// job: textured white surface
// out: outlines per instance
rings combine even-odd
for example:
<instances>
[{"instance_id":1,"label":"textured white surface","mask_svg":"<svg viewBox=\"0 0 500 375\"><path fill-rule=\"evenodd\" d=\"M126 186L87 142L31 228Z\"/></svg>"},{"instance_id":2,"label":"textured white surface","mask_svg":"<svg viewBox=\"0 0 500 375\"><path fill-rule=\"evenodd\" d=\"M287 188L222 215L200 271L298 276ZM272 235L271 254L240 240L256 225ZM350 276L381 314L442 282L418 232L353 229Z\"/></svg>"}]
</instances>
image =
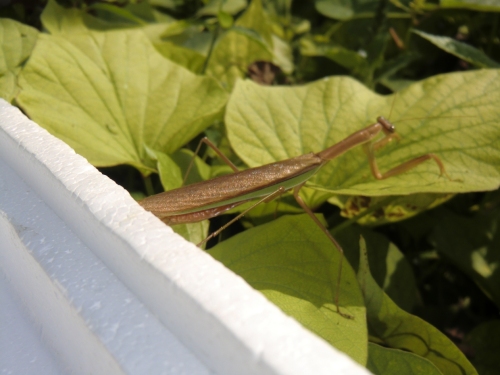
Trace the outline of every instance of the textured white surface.
<instances>
[{"instance_id":1,"label":"textured white surface","mask_svg":"<svg viewBox=\"0 0 500 375\"><path fill-rule=\"evenodd\" d=\"M46 362L56 363L62 371L76 373L201 374L367 374L367 371L289 318L246 283L198 248L182 239L152 215L141 209L126 191L102 175L66 145L27 119L15 108L1 100L0 108L0 240L9 246L0 245L0 271L31 321L44 350L51 353Z\"/></svg>"},{"instance_id":2,"label":"textured white surface","mask_svg":"<svg viewBox=\"0 0 500 375\"><path fill-rule=\"evenodd\" d=\"M59 373L106 374L211 374L207 366L199 361L140 301L66 225L0 158L0 289L2 297L0 327L0 374L55 374Z\"/></svg>"}]
</instances>

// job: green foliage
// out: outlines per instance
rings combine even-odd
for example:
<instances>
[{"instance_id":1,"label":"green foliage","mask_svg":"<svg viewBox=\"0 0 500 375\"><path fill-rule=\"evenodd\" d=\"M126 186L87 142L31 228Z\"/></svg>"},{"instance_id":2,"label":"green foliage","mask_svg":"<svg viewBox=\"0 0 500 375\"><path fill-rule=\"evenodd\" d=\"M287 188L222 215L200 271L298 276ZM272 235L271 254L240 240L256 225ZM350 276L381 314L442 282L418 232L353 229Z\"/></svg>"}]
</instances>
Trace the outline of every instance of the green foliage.
<instances>
[{"instance_id":1,"label":"green foliage","mask_svg":"<svg viewBox=\"0 0 500 375\"><path fill-rule=\"evenodd\" d=\"M364 148L356 147L319 168L299 194L309 206L318 210L345 251L339 295L336 291L341 254L307 215L289 194L251 210L242 221L221 233L229 240L208 244L209 252L299 322L377 374L403 373L452 374L491 374L500 366L494 348L499 329L500 287L499 267L500 167L500 46L498 39L498 6L487 0L389 1L318 0L314 1L232 0L191 1L165 0L107 2L42 0L1 7L0 13L0 59L0 97L19 105L24 112L97 166L113 176L138 197L180 187L200 138L206 135L242 170L326 149L372 123L382 114L395 124L401 138L376 151L378 166L383 173L410 159L432 152L443 161L447 177L432 159L398 176L379 181L372 176ZM189 184L232 172L212 150L201 149L185 182ZM208 236L208 221L174 227L177 232L196 244ZM226 223L226 214L212 220L212 232ZM236 213L250 206L251 201L230 211ZM142 190L133 178L141 174ZM343 316L336 311L337 297Z\"/></svg>"},{"instance_id":2,"label":"green foliage","mask_svg":"<svg viewBox=\"0 0 500 375\"><path fill-rule=\"evenodd\" d=\"M307 215L287 216L244 232L239 235L221 243L210 250L210 254L242 277L253 287L261 292L288 314L360 363L365 365L367 358L367 327L365 319L366 312L355 274L349 264L344 259L340 289L340 302L342 312L351 315L354 319L347 319L338 314L334 303L336 294L336 284L340 254L328 239Z\"/></svg>"},{"instance_id":3,"label":"green foliage","mask_svg":"<svg viewBox=\"0 0 500 375\"><path fill-rule=\"evenodd\" d=\"M499 137L500 114L495 108L500 97L499 70L485 70L437 76L414 84L395 95L380 96L367 89L356 81L346 77L327 78L304 86L286 87L264 87L248 81L239 81L234 89L227 107L226 118L228 136L238 155L247 165L254 167L309 152L318 152L340 141L361 128L375 122L378 116L386 114L397 127L402 141L381 150L377 158L379 167L384 171L420 155L431 152L440 156L453 180L439 177L439 168L431 162L386 181L377 181L371 178L365 154L361 147L341 156L321 169L310 184L316 188L333 193L349 195L360 194L370 196L402 195L420 192L444 192L451 193L493 189L500 184L500 150L490 141Z\"/></svg>"},{"instance_id":4,"label":"green foliage","mask_svg":"<svg viewBox=\"0 0 500 375\"><path fill-rule=\"evenodd\" d=\"M471 217L464 217L442 209L434 212L435 227L431 236L440 252L454 263L475 281L496 305L500 309L500 272L498 268L500 264L500 227L500 211L487 212Z\"/></svg>"},{"instance_id":5,"label":"green foliage","mask_svg":"<svg viewBox=\"0 0 500 375\"><path fill-rule=\"evenodd\" d=\"M404 373L405 374L440 375L443 373L431 362L413 353L400 350L387 348L373 343L369 343L369 357L367 367L372 373L376 374L395 375Z\"/></svg>"},{"instance_id":6,"label":"green foliage","mask_svg":"<svg viewBox=\"0 0 500 375\"><path fill-rule=\"evenodd\" d=\"M498 348L500 345L500 322L497 320L493 320L482 324L472 330L468 335L465 341L476 354L472 362L475 364L478 371L481 375L493 375L497 373L500 363L500 359L498 355Z\"/></svg>"},{"instance_id":7,"label":"green foliage","mask_svg":"<svg viewBox=\"0 0 500 375\"><path fill-rule=\"evenodd\" d=\"M41 35L31 57L22 72L19 81L23 89L17 100L30 117L66 142L96 166L110 166L127 163L146 173L154 168L146 154L144 146L171 153L193 138L220 117L226 100L226 94L212 78L196 76L185 69L165 59L153 48L144 34L138 30L93 32L63 36Z\"/></svg>"},{"instance_id":8,"label":"green foliage","mask_svg":"<svg viewBox=\"0 0 500 375\"><path fill-rule=\"evenodd\" d=\"M367 311L367 318L371 334L378 340L389 347L409 351L430 361L444 374L473 374L477 373L465 356L445 335L429 324L421 319L411 315L400 309L382 290L371 276L366 254L367 249L363 239L360 245L360 263L357 275L365 300Z\"/></svg>"},{"instance_id":9,"label":"green foliage","mask_svg":"<svg viewBox=\"0 0 500 375\"><path fill-rule=\"evenodd\" d=\"M467 44L455 40L451 38L432 35L418 30L414 30L414 33L426 39L441 49L454 55L478 67L485 68L499 68L500 64L491 59L481 51Z\"/></svg>"},{"instance_id":10,"label":"green foliage","mask_svg":"<svg viewBox=\"0 0 500 375\"><path fill-rule=\"evenodd\" d=\"M0 63L0 97L6 100L11 101L17 93L18 89L16 78L21 70L22 65L30 55L36 41L38 34L36 30L31 27L24 25L8 19L0 19L0 32L1 50L0 54L1 58Z\"/></svg>"}]
</instances>

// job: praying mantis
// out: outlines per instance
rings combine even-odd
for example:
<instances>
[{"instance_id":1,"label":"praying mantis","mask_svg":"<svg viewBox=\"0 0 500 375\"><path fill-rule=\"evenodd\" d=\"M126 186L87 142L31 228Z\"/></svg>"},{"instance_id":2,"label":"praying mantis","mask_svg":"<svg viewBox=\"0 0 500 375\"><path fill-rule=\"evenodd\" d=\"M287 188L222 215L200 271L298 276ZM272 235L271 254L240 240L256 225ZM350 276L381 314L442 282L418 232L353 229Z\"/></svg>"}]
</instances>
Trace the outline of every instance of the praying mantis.
<instances>
[{"instance_id":1,"label":"praying mantis","mask_svg":"<svg viewBox=\"0 0 500 375\"><path fill-rule=\"evenodd\" d=\"M240 171L206 138L202 140L216 151L233 169L234 173L185 186L148 197L139 202L142 207L151 212L167 224L171 225L196 222L217 216L224 212L251 200L258 200L222 227L208 236L199 246L216 236L229 225L238 220L254 207L263 202L269 202L286 192L293 189L293 195L297 202L311 218L322 230L339 252L341 257L338 268L335 301L337 313L349 319L350 315L341 312L339 306L339 291L344 253L343 249L299 195L300 190L309 179L325 164L357 146L362 145L367 155L372 175L379 181L405 172L428 160L434 160L439 168L440 174L450 179L440 158L432 153L425 154L407 161L384 173L380 172L375 159L375 151L383 147L391 141L399 138L394 125L380 115L376 122L348 136L341 141L317 153L310 153L258 167ZM382 134L383 138L375 139Z\"/></svg>"}]
</instances>

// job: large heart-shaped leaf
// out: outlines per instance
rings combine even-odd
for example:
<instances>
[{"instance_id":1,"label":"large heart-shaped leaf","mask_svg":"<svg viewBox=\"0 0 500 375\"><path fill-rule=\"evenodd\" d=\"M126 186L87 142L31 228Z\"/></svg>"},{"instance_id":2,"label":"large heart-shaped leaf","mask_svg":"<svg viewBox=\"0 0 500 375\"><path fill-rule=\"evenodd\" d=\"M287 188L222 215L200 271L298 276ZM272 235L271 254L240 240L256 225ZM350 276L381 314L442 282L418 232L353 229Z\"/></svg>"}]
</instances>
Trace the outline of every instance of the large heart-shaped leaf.
<instances>
[{"instance_id":1,"label":"large heart-shaped leaf","mask_svg":"<svg viewBox=\"0 0 500 375\"><path fill-rule=\"evenodd\" d=\"M412 85L394 96L379 96L351 78L341 77L327 78L304 86L294 87L261 87L249 81L238 81L228 104L226 120L230 142L240 157L251 167L281 160L309 152L318 152L341 141L349 135L376 121L377 116L386 115L397 127L398 132L402 138L400 142L393 142L377 152L377 161L381 172L386 171L410 159L432 152L442 160L451 179L439 175L439 169L435 162L428 161L409 171L379 182L371 175L367 158L361 147L354 148L323 167L309 185L331 193L368 196L401 195L416 193L452 193L495 189L500 183L500 70L483 70L437 76Z\"/></svg>"},{"instance_id":2,"label":"large heart-shaped leaf","mask_svg":"<svg viewBox=\"0 0 500 375\"><path fill-rule=\"evenodd\" d=\"M338 269L340 254L324 234L306 214L298 216L287 216L244 232L225 241L211 249L209 253L243 278L254 288L260 291L286 313L292 316L308 328L322 337L340 350L344 351L361 364L365 364L367 357L367 332L364 308L354 272L344 258L339 297L340 308L342 312L352 315L354 319L347 319L336 312L335 300Z\"/></svg>"},{"instance_id":3,"label":"large heart-shaped leaf","mask_svg":"<svg viewBox=\"0 0 500 375\"><path fill-rule=\"evenodd\" d=\"M155 163L147 157L144 146L169 154L178 149L221 116L226 100L226 94L213 79L196 75L162 57L153 47L143 32L136 30L127 31L91 32L62 37L42 35L20 78L20 84L23 90L18 99L24 110L39 124L66 142L96 166L109 166L126 163L141 169L145 173L155 169Z\"/></svg>"}]
</instances>

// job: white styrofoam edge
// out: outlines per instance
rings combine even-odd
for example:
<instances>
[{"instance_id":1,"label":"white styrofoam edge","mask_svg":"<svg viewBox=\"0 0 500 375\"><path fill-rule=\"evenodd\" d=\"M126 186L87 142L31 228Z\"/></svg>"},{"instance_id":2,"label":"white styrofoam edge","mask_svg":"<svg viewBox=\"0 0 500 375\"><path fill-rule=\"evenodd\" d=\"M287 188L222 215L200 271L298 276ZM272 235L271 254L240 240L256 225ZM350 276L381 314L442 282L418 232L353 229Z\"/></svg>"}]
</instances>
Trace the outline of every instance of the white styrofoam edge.
<instances>
[{"instance_id":1,"label":"white styrofoam edge","mask_svg":"<svg viewBox=\"0 0 500 375\"><path fill-rule=\"evenodd\" d=\"M137 374L208 375L212 373L178 338L149 311L146 307L103 263L8 165L0 158L0 287L5 293L1 296L0 323L0 372L16 374L55 374L59 373L86 374ZM25 320L13 319L20 313L25 316ZM114 252L120 253L119 244L115 244ZM0 128L4 119L0 117Z\"/></svg>"},{"instance_id":2,"label":"white styrofoam edge","mask_svg":"<svg viewBox=\"0 0 500 375\"><path fill-rule=\"evenodd\" d=\"M0 152L11 168L23 178L128 288L183 342L207 365L219 374L302 374L306 373L323 374L332 373L367 374L366 370L288 317L242 280L198 248L182 239L152 215L139 207L126 191L102 175L69 147L30 121L16 108L1 100L0 113L10 119L0 135Z\"/></svg>"},{"instance_id":3,"label":"white styrofoam edge","mask_svg":"<svg viewBox=\"0 0 500 375\"><path fill-rule=\"evenodd\" d=\"M72 373L82 373L81 370L97 373L116 374L122 374L119 364L108 351L104 350L97 336L92 335L92 330L86 329L84 319L68 318L77 314L71 304L60 303L66 299L60 288L55 288L50 285L52 281L21 240L15 227L4 213L0 211L0 237L2 241L1 267L6 271L10 284L15 284L17 293L22 296L23 302L29 302L29 310L35 310L37 320L42 321L41 328L43 339L47 341L57 358L62 359L59 364L59 371L68 371ZM19 363L12 367L6 367L6 363L0 363L0 368L5 371L26 371L26 365ZM41 366L39 358L44 354L40 350L32 352L39 366ZM43 373L48 369L44 366L36 373ZM23 357L19 355L15 360L19 361ZM77 346L78 352L74 353Z\"/></svg>"}]
</instances>

